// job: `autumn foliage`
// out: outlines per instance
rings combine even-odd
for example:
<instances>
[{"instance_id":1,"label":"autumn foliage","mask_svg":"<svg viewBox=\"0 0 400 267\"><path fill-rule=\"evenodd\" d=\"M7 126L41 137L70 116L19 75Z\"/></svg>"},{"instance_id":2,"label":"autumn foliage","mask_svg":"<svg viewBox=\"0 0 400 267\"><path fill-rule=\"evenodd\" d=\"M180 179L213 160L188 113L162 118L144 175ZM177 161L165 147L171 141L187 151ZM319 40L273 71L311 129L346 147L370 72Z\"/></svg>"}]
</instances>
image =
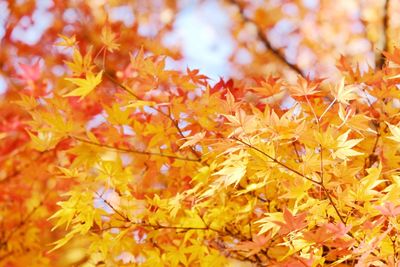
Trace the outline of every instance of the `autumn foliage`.
<instances>
[{"instance_id":1,"label":"autumn foliage","mask_svg":"<svg viewBox=\"0 0 400 267\"><path fill-rule=\"evenodd\" d=\"M7 1L8 16L0 54L1 73L7 88L0 102L0 266L348 266L399 266L400 162L399 148L400 144L400 52L384 33L383 53L370 47L368 64L355 64L361 55L339 55L335 49L316 48L319 39L305 35L307 26L299 25L299 32L304 34L296 60L288 60L288 50L278 48L267 32L285 17L284 8L266 1L265 6L237 1L221 1L221 5L232 13L232 35L238 39L237 51L246 48L254 59L249 66L240 66L232 56L230 63L239 76L213 80L190 66L182 70L167 67L169 61L185 59L178 47L167 46L161 41L173 28L173 18L158 17L153 14L179 11L180 5L174 1L96 1L56 1L45 9L54 16L54 21L37 44L27 44L15 39L12 33L25 16L34 16L35 1ZM131 26L109 17L108 8L120 5L132 9L137 19ZM366 35L346 33L346 41L363 39L377 47L376 20L366 21ZM327 14L334 1L323 2L316 11L310 11L298 1L284 1L298 7L300 19L307 10L318 17ZM250 23L253 28L253 38L264 47L262 51L241 37ZM321 61L313 65L311 60L302 61L301 49L312 50ZM140 27L147 23L156 28L156 34L149 38ZM74 9L77 19L60 19L68 9ZM327 71L326 64L336 59L336 73ZM385 34L389 11L387 3L382 26ZM352 22L345 15L339 29ZM314 25L324 35L325 23Z\"/></svg>"}]
</instances>

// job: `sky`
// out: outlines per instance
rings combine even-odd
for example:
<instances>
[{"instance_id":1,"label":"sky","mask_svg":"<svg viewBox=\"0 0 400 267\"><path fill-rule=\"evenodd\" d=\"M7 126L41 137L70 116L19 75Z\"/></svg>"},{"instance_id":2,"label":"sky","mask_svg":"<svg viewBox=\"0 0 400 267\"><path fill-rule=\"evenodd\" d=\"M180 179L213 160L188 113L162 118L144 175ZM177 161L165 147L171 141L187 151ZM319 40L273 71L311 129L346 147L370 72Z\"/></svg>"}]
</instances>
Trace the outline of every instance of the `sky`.
<instances>
[{"instance_id":1,"label":"sky","mask_svg":"<svg viewBox=\"0 0 400 267\"><path fill-rule=\"evenodd\" d=\"M167 42L175 43L179 41L182 45L184 57L182 64L185 68L187 66L191 68L200 69L202 73L217 81L221 75L225 77L229 75L228 58L231 54L233 49L233 41L229 31L230 25L230 19L225 10L218 1L209 0L199 5L192 1L183 7L182 11L178 14L175 23L176 30L171 35Z\"/></svg>"}]
</instances>

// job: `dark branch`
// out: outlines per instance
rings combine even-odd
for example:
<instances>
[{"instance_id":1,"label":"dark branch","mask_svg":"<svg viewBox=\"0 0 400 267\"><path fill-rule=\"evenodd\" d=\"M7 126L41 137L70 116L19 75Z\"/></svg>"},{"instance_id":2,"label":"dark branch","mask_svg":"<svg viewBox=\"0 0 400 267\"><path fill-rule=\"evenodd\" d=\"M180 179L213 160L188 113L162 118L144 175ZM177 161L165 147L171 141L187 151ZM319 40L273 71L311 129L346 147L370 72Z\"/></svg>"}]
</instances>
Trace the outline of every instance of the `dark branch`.
<instances>
[{"instance_id":1,"label":"dark branch","mask_svg":"<svg viewBox=\"0 0 400 267\"><path fill-rule=\"evenodd\" d=\"M72 138L78 141L92 145L109 149L127 153L139 154L152 156L156 156L170 158L178 160L191 161L197 162L201 159L197 159L182 157L175 155L160 153L154 152L142 151L126 148L120 148L105 144L97 143L90 140L85 139L75 136L69 136Z\"/></svg>"},{"instance_id":2,"label":"dark branch","mask_svg":"<svg viewBox=\"0 0 400 267\"><path fill-rule=\"evenodd\" d=\"M129 94L136 99L140 100L140 98L132 91L126 86L118 82L110 72L103 68L102 68L106 77L114 84L116 85Z\"/></svg>"},{"instance_id":3,"label":"dark branch","mask_svg":"<svg viewBox=\"0 0 400 267\"><path fill-rule=\"evenodd\" d=\"M233 139L250 148L251 149L255 150L264 155L271 160L282 167L303 178L314 183L316 185L321 187L325 194L328 199L328 200L333 207L341 222L345 225L346 225L346 223L343 217L339 211L328 190L323 183L323 180L319 181L317 181L309 177L294 169L282 162L273 157L267 153L252 145L243 141L243 140L234 137L231 139Z\"/></svg>"},{"instance_id":4,"label":"dark branch","mask_svg":"<svg viewBox=\"0 0 400 267\"><path fill-rule=\"evenodd\" d=\"M384 52L388 51L389 47L389 18L390 20L389 14L389 10L390 0L385 0L384 8L383 13L383 41L382 52L381 52L376 64L378 69L381 69L383 66L385 62L385 58L383 54L383 52Z\"/></svg>"},{"instance_id":5,"label":"dark branch","mask_svg":"<svg viewBox=\"0 0 400 267\"><path fill-rule=\"evenodd\" d=\"M267 36L255 21L245 15L243 6L236 0L228 0L230 3L238 7L239 11L241 17L244 22L251 23L255 25L257 30L257 36L259 39L272 54L278 58L293 71L302 76L304 76L302 70L298 65L294 63L290 63L286 58L283 52L282 52L278 49L273 47L270 41Z\"/></svg>"},{"instance_id":6,"label":"dark branch","mask_svg":"<svg viewBox=\"0 0 400 267\"><path fill-rule=\"evenodd\" d=\"M199 215L204 224L204 227L192 226L170 225L162 225L157 222L155 223L151 223L143 221L136 222L132 221L125 215L117 210L111 203L106 200L100 195L96 193L97 196L104 201L104 203L108 206L126 222L128 222L128 225L120 226L112 226L100 229L98 231L105 231L114 228L130 228L134 226L139 226L148 228L152 228L154 230L170 229L178 231L188 231L193 230L208 231L212 231L217 233L223 236L228 236L231 234L227 234L221 230L215 229L211 227L205 222L203 217ZM236 235L232 237L237 238Z\"/></svg>"},{"instance_id":7,"label":"dark branch","mask_svg":"<svg viewBox=\"0 0 400 267\"><path fill-rule=\"evenodd\" d=\"M275 163L296 174L311 182L320 186L321 186L321 182L315 180L307 176L292 168L284 163L280 161L268 154L256 147L252 145L247 143L242 140L235 137L232 137L233 140L235 140L248 147L259 152L271 160Z\"/></svg>"}]
</instances>

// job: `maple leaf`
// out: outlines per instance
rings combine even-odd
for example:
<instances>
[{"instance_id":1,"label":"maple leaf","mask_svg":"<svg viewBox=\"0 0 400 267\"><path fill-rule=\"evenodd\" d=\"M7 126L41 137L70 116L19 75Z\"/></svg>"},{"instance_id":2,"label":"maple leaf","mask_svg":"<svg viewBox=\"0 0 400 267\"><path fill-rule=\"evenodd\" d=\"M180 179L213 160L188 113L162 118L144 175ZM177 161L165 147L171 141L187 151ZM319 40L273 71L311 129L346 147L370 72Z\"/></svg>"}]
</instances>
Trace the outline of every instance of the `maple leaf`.
<instances>
[{"instance_id":1,"label":"maple leaf","mask_svg":"<svg viewBox=\"0 0 400 267\"><path fill-rule=\"evenodd\" d=\"M295 215L293 215L286 207L283 212L283 222L281 221L274 221L274 223L280 226L280 230L279 233L285 235L293 231L295 231L303 228L307 226L307 222L305 220L307 216L307 212L303 212L299 214Z\"/></svg>"},{"instance_id":2,"label":"maple leaf","mask_svg":"<svg viewBox=\"0 0 400 267\"><path fill-rule=\"evenodd\" d=\"M246 173L246 169L248 161L248 154L241 150L239 154L230 155L232 156L226 160L223 164L223 168L212 175L216 175L221 176L221 180L225 186L228 186L233 184L237 185Z\"/></svg>"},{"instance_id":3,"label":"maple leaf","mask_svg":"<svg viewBox=\"0 0 400 267\"><path fill-rule=\"evenodd\" d=\"M335 158L339 158L343 160L347 160L348 158L352 156L363 155L363 153L353 150L352 148L362 141L362 139L355 139L347 140L350 130L348 130L348 131L338 137L337 136L336 145L336 151L331 155Z\"/></svg>"},{"instance_id":4,"label":"maple leaf","mask_svg":"<svg viewBox=\"0 0 400 267\"><path fill-rule=\"evenodd\" d=\"M74 49L72 57L72 61L64 61L64 62L69 68L73 73L75 76L79 76L83 73L90 73L93 68L92 61L91 49L87 52L85 56L82 56L82 55L78 49Z\"/></svg>"},{"instance_id":5,"label":"maple leaf","mask_svg":"<svg viewBox=\"0 0 400 267\"><path fill-rule=\"evenodd\" d=\"M398 47L394 47L393 52L390 53L386 51L383 51L383 55L385 56L387 60L396 64L396 66L400 66L400 48Z\"/></svg>"},{"instance_id":6,"label":"maple leaf","mask_svg":"<svg viewBox=\"0 0 400 267\"><path fill-rule=\"evenodd\" d=\"M385 202L383 206L375 206L375 208L379 210L382 214L382 215L386 216L390 216L394 217L400 214L400 205L395 206L394 203L390 202Z\"/></svg>"},{"instance_id":7,"label":"maple leaf","mask_svg":"<svg viewBox=\"0 0 400 267\"><path fill-rule=\"evenodd\" d=\"M397 142L400 143L400 127L392 125L388 123L387 123L390 130L393 136L387 137L388 138Z\"/></svg>"},{"instance_id":8,"label":"maple leaf","mask_svg":"<svg viewBox=\"0 0 400 267\"><path fill-rule=\"evenodd\" d=\"M74 35L70 37L61 34L57 35L63 40L55 44L55 46L74 47L77 43L76 38L76 36Z\"/></svg>"},{"instance_id":9,"label":"maple leaf","mask_svg":"<svg viewBox=\"0 0 400 267\"><path fill-rule=\"evenodd\" d=\"M33 97L22 94L20 95L21 99L17 101L14 102L27 110L31 110L38 106L39 104L37 100Z\"/></svg>"},{"instance_id":10,"label":"maple leaf","mask_svg":"<svg viewBox=\"0 0 400 267\"><path fill-rule=\"evenodd\" d=\"M380 184L386 181L384 180L379 178L381 174L382 170L382 164L381 164L377 167L373 167L366 169L368 175L361 179L357 185L355 185L357 191L353 193L358 201L359 200L365 201L369 200L375 196L380 194L379 190L375 190L374 188L375 188Z\"/></svg>"},{"instance_id":11,"label":"maple leaf","mask_svg":"<svg viewBox=\"0 0 400 267\"><path fill-rule=\"evenodd\" d=\"M353 67L349 62L349 61L345 56L341 55L340 56L339 61L336 67L343 72L345 72L349 73L350 77L356 77L360 76L360 68L353 68Z\"/></svg>"},{"instance_id":12,"label":"maple leaf","mask_svg":"<svg viewBox=\"0 0 400 267\"><path fill-rule=\"evenodd\" d=\"M39 80L41 76L40 63L38 59L33 65L29 65L21 63L19 63L19 65L20 69L21 67L22 73L18 75L19 77L20 78L26 82L30 82L29 81L33 82Z\"/></svg>"},{"instance_id":13,"label":"maple leaf","mask_svg":"<svg viewBox=\"0 0 400 267\"><path fill-rule=\"evenodd\" d=\"M333 234L335 238L339 238L344 236L345 235L351 230L352 226L350 225L347 226L341 222L336 224L330 223L324 225L324 228Z\"/></svg>"},{"instance_id":14,"label":"maple leaf","mask_svg":"<svg viewBox=\"0 0 400 267\"><path fill-rule=\"evenodd\" d=\"M293 85L288 85L288 88L291 95L295 97L304 97L311 96L315 95L320 92L319 88L319 84L323 79L312 81L308 78L305 78L299 75L297 78L297 84Z\"/></svg>"},{"instance_id":15,"label":"maple leaf","mask_svg":"<svg viewBox=\"0 0 400 267\"><path fill-rule=\"evenodd\" d=\"M328 231L325 230L327 229L321 228L316 229L318 230L313 231L309 231L304 233L304 239L307 241L314 242L317 244L321 245L333 237L333 234Z\"/></svg>"},{"instance_id":16,"label":"maple leaf","mask_svg":"<svg viewBox=\"0 0 400 267\"><path fill-rule=\"evenodd\" d=\"M95 77L92 72L88 72L85 79L81 78L65 78L65 80L69 81L78 86L78 88L77 88L72 91L68 93L63 95L63 97L72 96L80 96L80 99L82 99L95 89L95 87L101 83L102 79L102 71L100 71Z\"/></svg>"},{"instance_id":17,"label":"maple leaf","mask_svg":"<svg viewBox=\"0 0 400 267\"><path fill-rule=\"evenodd\" d=\"M101 33L100 39L104 44L109 52L114 52L114 50L118 50L120 46L120 45L115 42L116 36L116 34L112 32L110 27L108 26L104 26Z\"/></svg>"},{"instance_id":18,"label":"maple leaf","mask_svg":"<svg viewBox=\"0 0 400 267\"><path fill-rule=\"evenodd\" d=\"M203 85L206 85L207 81L209 78L205 75L199 74L199 70L198 69L190 70L187 66L186 70L189 77L193 82Z\"/></svg>"},{"instance_id":19,"label":"maple leaf","mask_svg":"<svg viewBox=\"0 0 400 267\"><path fill-rule=\"evenodd\" d=\"M129 124L131 120L129 117L131 112L129 110L125 109L121 109L119 105L117 104L113 104L112 107L105 107L105 110L108 115L108 120L112 123L118 125L120 125Z\"/></svg>"},{"instance_id":20,"label":"maple leaf","mask_svg":"<svg viewBox=\"0 0 400 267\"><path fill-rule=\"evenodd\" d=\"M257 93L260 96L265 97L269 97L279 93L282 91L282 83L280 79L272 76L268 76L267 78L262 79L258 82L257 80L258 86L256 86L250 87L250 89Z\"/></svg>"},{"instance_id":21,"label":"maple leaf","mask_svg":"<svg viewBox=\"0 0 400 267\"><path fill-rule=\"evenodd\" d=\"M235 129L233 133L230 135L239 135L243 133L249 133L253 132L257 129L256 124L257 122L254 116L250 115L247 115L245 111L241 109L240 109L234 113L236 114L234 115L224 115L228 120L230 125L231 125L236 128Z\"/></svg>"},{"instance_id":22,"label":"maple leaf","mask_svg":"<svg viewBox=\"0 0 400 267\"><path fill-rule=\"evenodd\" d=\"M235 250L248 251L244 256L249 257L260 252L262 249L266 247L268 243L271 239L271 231L268 231L266 235L258 235L254 237L253 237L251 241L243 241L234 246L231 250Z\"/></svg>"},{"instance_id":23,"label":"maple leaf","mask_svg":"<svg viewBox=\"0 0 400 267\"><path fill-rule=\"evenodd\" d=\"M354 91L358 89L357 87L353 85L349 85L345 86L345 80L346 79L342 78L339 84L335 85L336 86L332 89L332 93L335 98L336 101L343 104L348 105L349 105L349 101L357 98L357 94Z\"/></svg>"},{"instance_id":24,"label":"maple leaf","mask_svg":"<svg viewBox=\"0 0 400 267\"><path fill-rule=\"evenodd\" d=\"M50 132L44 132L42 131L38 132L37 136L28 131L29 136L31 137L32 143L32 147L37 150L42 152L54 148L60 140L60 137L56 136L54 133Z\"/></svg>"},{"instance_id":25,"label":"maple leaf","mask_svg":"<svg viewBox=\"0 0 400 267\"><path fill-rule=\"evenodd\" d=\"M180 146L180 149L190 146L192 146L196 144L202 140L203 139L204 139L206 132L199 132L193 136L184 138L188 140Z\"/></svg>"}]
</instances>

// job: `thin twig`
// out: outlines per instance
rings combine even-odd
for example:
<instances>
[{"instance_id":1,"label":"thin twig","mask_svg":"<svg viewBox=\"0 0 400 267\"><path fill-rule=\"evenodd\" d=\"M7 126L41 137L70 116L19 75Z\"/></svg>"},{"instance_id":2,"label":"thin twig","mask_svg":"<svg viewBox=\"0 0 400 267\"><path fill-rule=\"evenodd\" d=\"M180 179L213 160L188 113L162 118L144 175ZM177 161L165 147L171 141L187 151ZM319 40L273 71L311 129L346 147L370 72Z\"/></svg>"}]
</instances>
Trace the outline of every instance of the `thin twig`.
<instances>
[{"instance_id":1,"label":"thin twig","mask_svg":"<svg viewBox=\"0 0 400 267\"><path fill-rule=\"evenodd\" d=\"M183 230L187 231L192 230L208 230L216 232L220 234L223 234L220 230L209 227L209 225L205 223L204 219L199 215L205 225L204 227L179 226L171 225L162 225L158 223L157 224L153 224L145 222L136 222L132 221L126 216L122 213L117 210L112 204L103 198L97 193L95 194L100 197L104 202L107 206L108 206L117 214L124 219L124 221L128 222L130 226L123 226L119 227L117 226L113 226L106 228L101 229L102 231L107 230L114 228L129 228L132 226L137 226L153 228L155 230L166 229Z\"/></svg>"},{"instance_id":2,"label":"thin twig","mask_svg":"<svg viewBox=\"0 0 400 267\"><path fill-rule=\"evenodd\" d=\"M261 153L265 156L271 160L275 163L298 175L304 178L305 179L310 181L318 185L321 185L321 183L303 174L287 165L282 162L271 156L265 152L254 146L245 142L242 140L235 137L233 137L231 138L252 149L257 151Z\"/></svg>"},{"instance_id":3,"label":"thin twig","mask_svg":"<svg viewBox=\"0 0 400 267\"><path fill-rule=\"evenodd\" d=\"M397 266L397 248L396 243L397 239L397 235L392 238L390 235L389 238L390 239L392 244L393 256L394 266Z\"/></svg>"},{"instance_id":4,"label":"thin twig","mask_svg":"<svg viewBox=\"0 0 400 267\"><path fill-rule=\"evenodd\" d=\"M136 99L139 100L144 100L137 95L129 88L121 83L116 79L115 79L113 75L108 72L104 67L103 70L106 76L111 82L119 87ZM174 126L177 130L179 134L182 138L186 138L185 137L182 131L179 126L178 122L169 114L158 108L149 106L151 107L148 108L155 110L154 111L158 112L170 120ZM198 159L198 161L200 161L202 156L199 152L195 150L193 146L189 146L189 147L191 151Z\"/></svg>"},{"instance_id":5,"label":"thin twig","mask_svg":"<svg viewBox=\"0 0 400 267\"><path fill-rule=\"evenodd\" d=\"M106 204L117 214L125 221L130 222L129 218L122 213L118 211L115 207L111 205L111 203L107 201L107 200L103 198L103 194L100 195L99 193L95 192L96 195Z\"/></svg>"},{"instance_id":6,"label":"thin twig","mask_svg":"<svg viewBox=\"0 0 400 267\"><path fill-rule=\"evenodd\" d=\"M113 75L108 72L110 71L108 71L103 68L104 73L109 80L116 85L126 92L132 96L136 99L140 100L140 98L132 91L126 86L120 83L115 79Z\"/></svg>"},{"instance_id":7,"label":"thin twig","mask_svg":"<svg viewBox=\"0 0 400 267\"><path fill-rule=\"evenodd\" d=\"M250 148L255 150L261 153L274 162L292 172L302 177L307 180L308 180L321 187L325 194L328 199L328 200L333 207L341 222L345 225L346 225L345 221L342 215L341 215L328 190L325 186L321 181L317 181L305 175L285 164L261 150L256 147L241 140L235 137L231 138L245 145Z\"/></svg>"},{"instance_id":8,"label":"thin twig","mask_svg":"<svg viewBox=\"0 0 400 267\"><path fill-rule=\"evenodd\" d=\"M303 162L302 158L301 158L296 146L296 141L295 141L291 143L294 149L297 159L299 163Z\"/></svg>"},{"instance_id":9,"label":"thin twig","mask_svg":"<svg viewBox=\"0 0 400 267\"><path fill-rule=\"evenodd\" d=\"M377 132L374 144L370 154L366 157L364 161L364 165L363 169L366 170L366 169L371 167L376 160L377 156L376 157L375 153L378 147L378 143L381 136L380 132L380 125L376 126L376 130Z\"/></svg>"},{"instance_id":10,"label":"thin twig","mask_svg":"<svg viewBox=\"0 0 400 267\"><path fill-rule=\"evenodd\" d=\"M146 155L164 157L179 160L189 161L198 162L201 160L197 159L182 157L175 155L161 153L144 151L134 150L135 149L121 148L115 147L111 145L97 143L93 141L70 135L70 137L78 141L92 145L109 149L123 152L130 153Z\"/></svg>"}]
</instances>

